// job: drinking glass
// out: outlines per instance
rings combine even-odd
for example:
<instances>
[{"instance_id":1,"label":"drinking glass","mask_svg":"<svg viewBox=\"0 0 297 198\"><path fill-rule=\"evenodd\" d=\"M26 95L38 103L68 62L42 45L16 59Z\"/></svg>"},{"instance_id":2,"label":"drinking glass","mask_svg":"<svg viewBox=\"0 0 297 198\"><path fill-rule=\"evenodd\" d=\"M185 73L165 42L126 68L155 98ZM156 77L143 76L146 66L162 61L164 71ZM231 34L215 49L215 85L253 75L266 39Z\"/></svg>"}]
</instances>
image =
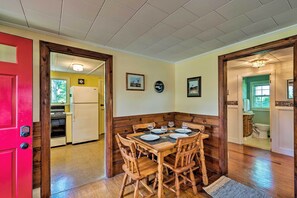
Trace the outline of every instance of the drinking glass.
<instances>
[{"instance_id":1,"label":"drinking glass","mask_svg":"<svg viewBox=\"0 0 297 198\"><path fill-rule=\"evenodd\" d=\"M182 129L186 130L188 127L187 123L182 123Z\"/></svg>"},{"instance_id":2,"label":"drinking glass","mask_svg":"<svg viewBox=\"0 0 297 198\"><path fill-rule=\"evenodd\" d=\"M167 132L167 126L161 126L161 132L163 133Z\"/></svg>"},{"instance_id":3,"label":"drinking glass","mask_svg":"<svg viewBox=\"0 0 297 198\"><path fill-rule=\"evenodd\" d=\"M154 129L154 128L153 124L149 124L147 127L149 130L151 134L152 129Z\"/></svg>"},{"instance_id":4,"label":"drinking glass","mask_svg":"<svg viewBox=\"0 0 297 198\"><path fill-rule=\"evenodd\" d=\"M168 124L168 125L171 129L174 125L174 122L173 121L169 121Z\"/></svg>"}]
</instances>

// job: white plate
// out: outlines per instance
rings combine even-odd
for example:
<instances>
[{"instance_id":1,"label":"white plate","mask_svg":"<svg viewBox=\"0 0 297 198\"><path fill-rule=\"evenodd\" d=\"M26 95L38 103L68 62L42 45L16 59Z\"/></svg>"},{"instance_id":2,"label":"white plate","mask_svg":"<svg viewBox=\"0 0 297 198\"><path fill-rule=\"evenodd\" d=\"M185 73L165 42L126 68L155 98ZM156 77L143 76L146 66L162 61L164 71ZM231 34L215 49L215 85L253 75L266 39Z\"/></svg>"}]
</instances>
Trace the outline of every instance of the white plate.
<instances>
[{"instance_id":1,"label":"white plate","mask_svg":"<svg viewBox=\"0 0 297 198\"><path fill-rule=\"evenodd\" d=\"M156 140L160 138L160 136L151 134L148 134L140 136L140 139L147 141L152 141Z\"/></svg>"},{"instance_id":2,"label":"white plate","mask_svg":"<svg viewBox=\"0 0 297 198\"><path fill-rule=\"evenodd\" d=\"M178 128L180 129L175 129L175 132L182 133L189 133L193 131L190 129L186 129Z\"/></svg>"},{"instance_id":3,"label":"white plate","mask_svg":"<svg viewBox=\"0 0 297 198\"><path fill-rule=\"evenodd\" d=\"M182 137L188 137L188 135L186 134L178 133L175 133L171 134L168 136L174 139L176 139Z\"/></svg>"},{"instance_id":4,"label":"white plate","mask_svg":"<svg viewBox=\"0 0 297 198\"><path fill-rule=\"evenodd\" d=\"M151 129L152 133L159 134L165 133L167 131L161 131L161 129L152 129L152 131Z\"/></svg>"}]
</instances>

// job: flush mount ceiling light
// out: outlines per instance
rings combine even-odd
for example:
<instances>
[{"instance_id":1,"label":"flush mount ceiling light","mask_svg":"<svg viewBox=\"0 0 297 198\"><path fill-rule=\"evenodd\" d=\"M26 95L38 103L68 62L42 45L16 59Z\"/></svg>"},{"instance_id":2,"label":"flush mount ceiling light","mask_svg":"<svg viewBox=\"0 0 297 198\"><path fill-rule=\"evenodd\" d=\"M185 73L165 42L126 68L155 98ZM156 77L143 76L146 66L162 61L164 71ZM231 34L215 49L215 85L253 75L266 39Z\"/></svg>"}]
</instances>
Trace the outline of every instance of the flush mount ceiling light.
<instances>
[{"instance_id":1,"label":"flush mount ceiling light","mask_svg":"<svg viewBox=\"0 0 297 198\"><path fill-rule=\"evenodd\" d=\"M252 63L252 67L258 68L263 67L266 65L267 59L258 59L251 62Z\"/></svg>"},{"instance_id":2,"label":"flush mount ceiling light","mask_svg":"<svg viewBox=\"0 0 297 198\"><path fill-rule=\"evenodd\" d=\"M83 71L83 65L79 64L73 64L72 66L74 71Z\"/></svg>"}]
</instances>

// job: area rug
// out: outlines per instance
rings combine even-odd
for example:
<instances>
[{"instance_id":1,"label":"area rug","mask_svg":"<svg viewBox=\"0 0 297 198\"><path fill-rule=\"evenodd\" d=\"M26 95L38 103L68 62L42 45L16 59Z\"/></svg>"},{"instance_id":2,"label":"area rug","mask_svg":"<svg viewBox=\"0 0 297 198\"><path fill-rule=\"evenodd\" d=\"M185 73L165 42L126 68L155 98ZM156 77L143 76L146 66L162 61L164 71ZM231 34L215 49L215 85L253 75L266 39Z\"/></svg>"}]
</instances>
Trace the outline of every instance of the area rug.
<instances>
[{"instance_id":1,"label":"area rug","mask_svg":"<svg viewBox=\"0 0 297 198\"><path fill-rule=\"evenodd\" d=\"M206 187L203 188L211 197L216 198L233 198L237 197L242 198L270 198L270 196L269 196L263 192L244 185L224 176L221 176L220 178L210 185Z\"/></svg>"}]
</instances>

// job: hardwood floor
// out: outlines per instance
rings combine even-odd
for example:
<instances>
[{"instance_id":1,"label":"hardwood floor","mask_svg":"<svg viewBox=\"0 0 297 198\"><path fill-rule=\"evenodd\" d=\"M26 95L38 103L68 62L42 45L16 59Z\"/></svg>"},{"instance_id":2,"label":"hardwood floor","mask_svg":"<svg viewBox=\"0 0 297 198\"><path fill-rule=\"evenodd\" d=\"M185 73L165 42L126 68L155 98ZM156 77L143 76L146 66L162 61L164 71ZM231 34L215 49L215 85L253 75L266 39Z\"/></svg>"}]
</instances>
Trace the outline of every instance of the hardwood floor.
<instances>
[{"instance_id":1,"label":"hardwood floor","mask_svg":"<svg viewBox=\"0 0 297 198\"><path fill-rule=\"evenodd\" d=\"M241 183L260 190L264 191L273 197L285 197L287 198L294 197L293 180L293 170L294 158L274 153L268 151L250 147L230 143L228 144L229 150L229 174L227 176ZM104 179L82 186L58 193L54 194L51 198L63 198L67 197L76 198L109 198L118 197L123 177L123 173L112 178ZM202 198L209 197L206 193L202 192L195 196L194 196L191 188L188 189L182 192L181 197L185 198L200 197ZM125 197L133 197L133 187L128 187L125 191ZM175 197L174 193L165 190L165 197Z\"/></svg>"},{"instance_id":2,"label":"hardwood floor","mask_svg":"<svg viewBox=\"0 0 297 198\"><path fill-rule=\"evenodd\" d=\"M283 197L287 198L294 197L294 158L287 156L260 149L229 143L228 146L229 155L228 162L228 177L229 177L241 183L260 190L264 191L273 197Z\"/></svg>"}]
</instances>

